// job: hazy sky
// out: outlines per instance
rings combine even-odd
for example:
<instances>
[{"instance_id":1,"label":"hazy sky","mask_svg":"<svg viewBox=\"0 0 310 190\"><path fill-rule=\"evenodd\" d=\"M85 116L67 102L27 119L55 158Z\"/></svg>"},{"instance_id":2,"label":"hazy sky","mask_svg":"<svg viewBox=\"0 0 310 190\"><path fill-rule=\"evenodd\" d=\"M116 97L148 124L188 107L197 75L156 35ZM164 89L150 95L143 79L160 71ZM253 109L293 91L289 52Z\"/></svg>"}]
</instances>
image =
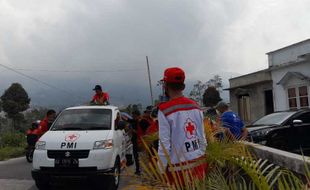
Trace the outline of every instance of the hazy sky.
<instances>
[{"instance_id":1,"label":"hazy sky","mask_svg":"<svg viewBox=\"0 0 310 190\"><path fill-rule=\"evenodd\" d=\"M81 73L50 72L40 71L20 71L72 93L72 95L38 84L0 67L0 94L12 82L21 82L32 97L34 104L44 104L44 100L50 105L71 104L88 101L93 86L97 83L101 83L110 93L117 104L125 104L129 102L148 102L148 87L145 62L145 56L149 55L154 86L156 81L161 78L163 70L170 66L179 66L185 69L188 83L192 84L195 80L207 81L212 75L219 73L226 79L237 74L244 74L268 67L265 53L299 41L304 40L310 37L310 0L174 0L94 0L90 1L66 0L0 0L0 63L17 69L48 70L56 71L61 70L87 70L108 71L100 73L87 72Z\"/></svg>"}]
</instances>

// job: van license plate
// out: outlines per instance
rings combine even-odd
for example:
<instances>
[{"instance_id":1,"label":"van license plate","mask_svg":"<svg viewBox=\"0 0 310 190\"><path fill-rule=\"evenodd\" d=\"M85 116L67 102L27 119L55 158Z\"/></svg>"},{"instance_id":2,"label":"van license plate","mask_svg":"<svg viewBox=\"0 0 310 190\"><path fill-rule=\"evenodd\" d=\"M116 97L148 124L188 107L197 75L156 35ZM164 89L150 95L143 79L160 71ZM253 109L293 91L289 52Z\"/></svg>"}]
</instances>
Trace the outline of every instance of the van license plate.
<instances>
[{"instance_id":1,"label":"van license plate","mask_svg":"<svg viewBox=\"0 0 310 190\"><path fill-rule=\"evenodd\" d=\"M64 158L66 159L55 159L55 167L66 168L77 168L79 165L79 160L77 159L70 159Z\"/></svg>"}]
</instances>

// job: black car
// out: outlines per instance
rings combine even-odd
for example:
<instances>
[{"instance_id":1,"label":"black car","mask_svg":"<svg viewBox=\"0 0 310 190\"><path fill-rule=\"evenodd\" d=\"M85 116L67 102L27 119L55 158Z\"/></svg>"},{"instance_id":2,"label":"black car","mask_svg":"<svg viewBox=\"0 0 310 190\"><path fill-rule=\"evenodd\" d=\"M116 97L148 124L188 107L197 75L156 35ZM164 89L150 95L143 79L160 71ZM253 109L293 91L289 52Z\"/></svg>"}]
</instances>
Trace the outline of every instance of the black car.
<instances>
[{"instance_id":1,"label":"black car","mask_svg":"<svg viewBox=\"0 0 310 190\"><path fill-rule=\"evenodd\" d=\"M303 109L305 110L292 111L288 111L278 112L267 115L256 121L254 123L247 127L249 131L249 139L255 143L262 144L271 147L287 151L300 154L302 152L306 155L310 155L310 109Z\"/></svg>"}]
</instances>

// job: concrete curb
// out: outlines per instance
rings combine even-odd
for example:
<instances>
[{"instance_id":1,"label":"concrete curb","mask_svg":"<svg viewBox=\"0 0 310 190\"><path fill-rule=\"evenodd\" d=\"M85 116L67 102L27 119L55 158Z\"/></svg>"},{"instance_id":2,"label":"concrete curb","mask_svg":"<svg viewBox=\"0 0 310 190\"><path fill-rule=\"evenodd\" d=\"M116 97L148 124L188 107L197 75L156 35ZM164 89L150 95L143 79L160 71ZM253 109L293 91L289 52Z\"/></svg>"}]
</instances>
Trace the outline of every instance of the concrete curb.
<instances>
[{"instance_id":1,"label":"concrete curb","mask_svg":"<svg viewBox=\"0 0 310 190\"><path fill-rule=\"evenodd\" d=\"M13 158L8 160L2 161L0 161L0 165L9 164L21 161L21 160L25 160L26 162L26 157L22 156L24 157Z\"/></svg>"},{"instance_id":2,"label":"concrete curb","mask_svg":"<svg viewBox=\"0 0 310 190\"><path fill-rule=\"evenodd\" d=\"M306 171L305 170L306 163L310 169L310 157L300 155L284 151L278 149L272 148L265 146L247 142L246 144L250 146L253 150L258 158L259 158L270 161L270 162L279 166L284 167L299 174L304 175Z\"/></svg>"}]
</instances>

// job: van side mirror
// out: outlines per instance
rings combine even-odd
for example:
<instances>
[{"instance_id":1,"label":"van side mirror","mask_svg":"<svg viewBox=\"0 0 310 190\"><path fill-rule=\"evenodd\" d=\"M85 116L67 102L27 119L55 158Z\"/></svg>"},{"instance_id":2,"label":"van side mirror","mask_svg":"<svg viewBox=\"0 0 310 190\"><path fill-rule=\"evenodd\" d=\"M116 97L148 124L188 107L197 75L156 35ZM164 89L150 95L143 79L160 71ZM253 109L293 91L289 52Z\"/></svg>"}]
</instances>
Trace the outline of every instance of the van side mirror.
<instances>
[{"instance_id":1,"label":"van side mirror","mask_svg":"<svg viewBox=\"0 0 310 190\"><path fill-rule=\"evenodd\" d=\"M293 121L293 125L299 125L303 123L303 121L301 120L296 120L298 119L294 120Z\"/></svg>"}]
</instances>

